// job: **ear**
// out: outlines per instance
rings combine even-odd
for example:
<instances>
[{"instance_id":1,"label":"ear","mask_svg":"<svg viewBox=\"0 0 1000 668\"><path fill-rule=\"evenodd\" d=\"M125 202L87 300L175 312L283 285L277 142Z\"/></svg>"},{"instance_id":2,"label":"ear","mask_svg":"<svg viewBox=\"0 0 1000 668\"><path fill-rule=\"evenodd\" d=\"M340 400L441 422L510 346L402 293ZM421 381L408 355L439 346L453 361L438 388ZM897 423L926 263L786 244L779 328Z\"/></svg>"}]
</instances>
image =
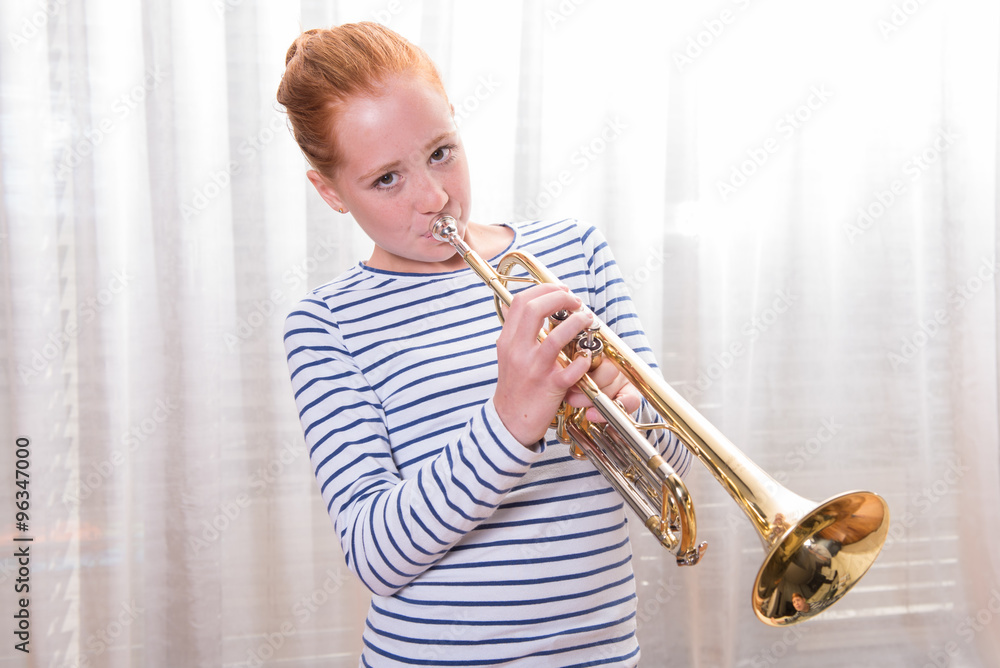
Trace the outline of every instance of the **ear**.
<instances>
[{"instance_id":1,"label":"ear","mask_svg":"<svg viewBox=\"0 0 1000 668\"><path fill-rule=\"evenodd\" d=\"M332 208L343 213L347 211L347 207L338 196L333 186L325 177L315 170L308 170L307 175L309 180L326 203Z\"/></svg>"}]
</instances>

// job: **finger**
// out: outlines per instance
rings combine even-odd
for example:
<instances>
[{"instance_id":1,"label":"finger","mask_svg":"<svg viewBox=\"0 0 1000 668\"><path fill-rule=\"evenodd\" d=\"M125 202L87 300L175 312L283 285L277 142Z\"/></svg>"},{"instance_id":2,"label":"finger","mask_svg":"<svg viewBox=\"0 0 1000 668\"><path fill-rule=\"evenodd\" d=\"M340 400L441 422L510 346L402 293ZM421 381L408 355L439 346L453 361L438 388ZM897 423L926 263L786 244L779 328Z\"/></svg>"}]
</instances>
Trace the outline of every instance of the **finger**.
<instances>
[{"instance_id":1,"label":"finger","mask_svg":"<svg viewBox=\"0 0 1000 668\"><path fill-rule=\"evenodd\" d=\"M573 313L566 319L550 330L547 335L546 341L546 345L557 350L561 350L578 336L588 327L591 325L594 316L587 310L581 310Z\"/></svg>"},{"instance_id":2,"label":"finger","mask_svg":"<svg viewBox=\"0 0 1000 668\"><path fill-rule=\"evenodd\" d=\"M624 385L626 381L615 364L606 358L602 358L598 366L588 374L600 388L612 387L615 393Z\"/></svg>"},{"instance_id":3,"label":"finger","mask_svg":"<svg viewBox=\"0 0 1000 668\"><path fill-rule=\"evenodd\" d=\"M640 408L642 404L642 395L636 387L627 382L614 396L615 401L622 406L624 410L630 414L636 413Z\"/></svg>"},{"instance_id":4,"label":"finger","mask_svg":"<svg viewBox=\"0 0 1000 668\"><path fill-rule=\"evenodd\" d=\"M563 309L576 310L582 305L582 301L563 286L551 284L540 284L514 295L511 306L506 314L505 329L509 327L512 334L520 337L531 335L533 339L551 314Z\"/></svg>"},{"instance_id":5,"label":"finger","mask_svg":"<svg viewBox=\"0 0 1000 668\"><path fill-rule=\"evenodd\" d=\"M553 374L552 379L556 386L562 388L562 392L568 392L587 372L590 366L590 359L589 355L581 355L572 360L567 366L559 370ZM586 396L581 392L580 393L586 400Z\"/></svg>"},{"instance_id":6,"label":"finger","mask_svg":"<svg viewBox=\"0 0 1000 668\"><path fill-rule=\"evenodd\" d=\"M628 381L611 361L604 358L596 368L588 372L589 377L607 396L614 397ZM573 388L567 393L566 400L572 407L585 407L591 405L590 399L580 390Z\"/></svg>"},{"instance_id":7,"label":"finger","mask_svg":"<svg viewBox=\"0 0 1000 668\"><path fill-rule=\"evenodd\" d=\"M501 306L505 313L511 309L514 303L521 305L539 296L552 292L560 291L565 293L569 291L568 287L563 285L550 283L539 283L523 289L512 295L512 305L502 304Z\"/></svg>"},{"instance_id":8,"label":"finger","mask_svg":"<svg viewBox=\"0 0 1000 668\"><path fill-rule=\"evenodd\" d=\"M641 406L642 396L634 386L626 382L624 386L615 394L607 393L615 399L615 400L627 414L631 415L638 411ZM593 422L605 422L604 418L596 408L590 406L586 413L587 419Z\"/></svg>"}]
</instances>

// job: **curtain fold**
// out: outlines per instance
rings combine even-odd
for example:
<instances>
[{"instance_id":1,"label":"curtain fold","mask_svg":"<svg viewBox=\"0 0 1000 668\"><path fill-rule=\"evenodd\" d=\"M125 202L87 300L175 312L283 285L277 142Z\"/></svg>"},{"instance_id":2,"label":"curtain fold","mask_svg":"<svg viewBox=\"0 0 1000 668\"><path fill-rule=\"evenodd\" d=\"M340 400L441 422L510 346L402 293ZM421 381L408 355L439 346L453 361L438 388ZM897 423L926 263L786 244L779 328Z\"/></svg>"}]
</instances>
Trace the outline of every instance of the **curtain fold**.
<instances>
[{"instance_id":1,"label":"curtain fold","mask_svg":"<svg viewBox=\"0 0 1000 668\"><path fill-rule=\"evenodd\" d=\"M681 569L639 525L633 529L642 666L992 666L1000 655L1000 429L998 95L1000 88L1000 9L993 2L844 2L834 8L791 2L669 3L531 0L501 8L494 3L192 0L122 3L61 0L0 6L0 344L4 360L0 408L8 484L0 486L0 507L6 508L0 598L9 640L16 608L14 538L31 536L30 656L4 643L0 663L13 666L357 666L368 593L350 573L313 479L290 391L281 338L283 318L302 295L368 255L370 244L349 216L335 215L312 189L275 97L287 47L300 30L354 20L378 20L423 46L440 65L471 158L474 216L484 222L573 215L599 226L615 253L667 380L780 484L816 502L849 489L872 489L887 498L892 514L889 540L871 571L841 603L807 625L770 630L752 618L749 589L764 556L759 538L725 491L698 465L688 477L708 551L699 566ZM30 521L24 531L14 524L16 439L30 440Z\"/></svg>"}]
</instances>

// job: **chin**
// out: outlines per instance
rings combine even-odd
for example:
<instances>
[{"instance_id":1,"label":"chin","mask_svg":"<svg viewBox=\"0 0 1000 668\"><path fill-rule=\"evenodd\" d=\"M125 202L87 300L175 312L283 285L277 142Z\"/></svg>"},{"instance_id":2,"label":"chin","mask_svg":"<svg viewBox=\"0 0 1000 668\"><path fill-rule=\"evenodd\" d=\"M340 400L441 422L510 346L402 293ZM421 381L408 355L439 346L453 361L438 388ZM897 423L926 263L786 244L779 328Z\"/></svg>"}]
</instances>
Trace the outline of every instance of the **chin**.
<instances>
[{"instance_id":1,"label":"chin","mask_svg":"<svg viewBox=\"0 0 1000 668\"><path fill-rule=\"evenodd\" d=\"M435 258L430 262L444 263L450 260L455 259L461 259L457 254L454 249L449 246L449 247L439 254L435 254Z\"/></svg>"}]
</instances>

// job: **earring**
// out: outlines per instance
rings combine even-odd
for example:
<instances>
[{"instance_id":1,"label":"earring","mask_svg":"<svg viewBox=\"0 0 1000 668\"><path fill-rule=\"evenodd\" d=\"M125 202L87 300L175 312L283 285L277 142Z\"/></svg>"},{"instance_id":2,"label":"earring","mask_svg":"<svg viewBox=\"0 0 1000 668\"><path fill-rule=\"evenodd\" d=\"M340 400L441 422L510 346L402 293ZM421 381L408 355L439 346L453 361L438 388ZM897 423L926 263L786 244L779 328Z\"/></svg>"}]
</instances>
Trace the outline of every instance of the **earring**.
<instances>
[{"instance_id":1,"label":"earring","mask_svg":"<svg viewBox=\"0 0 1000 668\"><path fill-rule=\"evenodd\" d=\"M339 211L338 212L342 214L346 212L343 210L345 209L341 208L337 210Z\"/></svg>"}]
</instances>

